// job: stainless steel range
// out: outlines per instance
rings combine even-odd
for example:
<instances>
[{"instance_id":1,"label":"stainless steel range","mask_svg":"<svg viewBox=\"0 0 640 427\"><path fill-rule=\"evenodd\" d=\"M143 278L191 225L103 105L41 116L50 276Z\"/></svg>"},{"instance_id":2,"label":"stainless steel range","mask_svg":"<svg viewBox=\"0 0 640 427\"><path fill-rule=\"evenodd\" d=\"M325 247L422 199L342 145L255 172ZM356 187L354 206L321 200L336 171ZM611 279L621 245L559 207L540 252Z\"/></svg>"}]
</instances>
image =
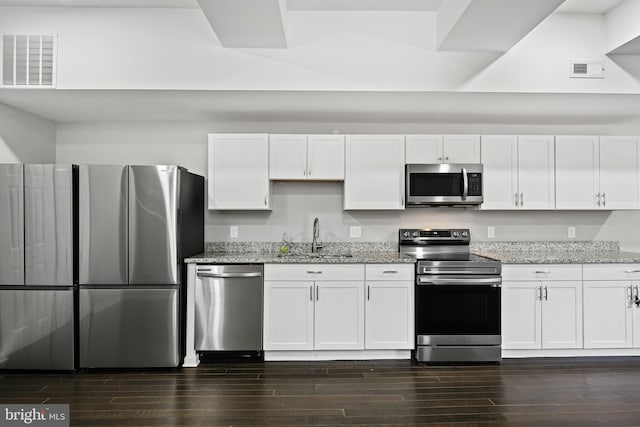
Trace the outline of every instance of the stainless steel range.
<instances>
[{"instance_id":1,"label":"stainless steel range","mask_svg":"<svg viewBox=\"0 0 640 427\"><path fill-rule=\"evenodd\" d=\"M416 258L416 281L415 314L416 342L415 359L420 362L499 362L501 358L501 261L471 254L469 250L470 234L468 229L399 229L399 252Z\"/></svg>"}]
</instances>

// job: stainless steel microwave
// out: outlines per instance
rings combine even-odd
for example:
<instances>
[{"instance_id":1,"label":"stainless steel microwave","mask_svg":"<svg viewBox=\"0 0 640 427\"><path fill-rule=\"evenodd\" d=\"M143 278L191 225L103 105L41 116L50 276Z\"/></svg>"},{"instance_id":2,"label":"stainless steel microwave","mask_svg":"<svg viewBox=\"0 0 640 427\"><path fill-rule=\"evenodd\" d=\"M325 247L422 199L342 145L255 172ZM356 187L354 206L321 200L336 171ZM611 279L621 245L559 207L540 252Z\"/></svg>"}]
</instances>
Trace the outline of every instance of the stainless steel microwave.
<instances>
[{"instance_id":1,"label":"stainless steel microwave","mask_svg":"<svg viewBox=\"0 0 640 427\"><path fill-rule=\"evenodd\" d=\"M483 186L482 182L483 168L482 164L407 164L405 168L406 186L406 200L407 206L463 206L478 205L483 202Z\"/></svg>"}]
</instances>

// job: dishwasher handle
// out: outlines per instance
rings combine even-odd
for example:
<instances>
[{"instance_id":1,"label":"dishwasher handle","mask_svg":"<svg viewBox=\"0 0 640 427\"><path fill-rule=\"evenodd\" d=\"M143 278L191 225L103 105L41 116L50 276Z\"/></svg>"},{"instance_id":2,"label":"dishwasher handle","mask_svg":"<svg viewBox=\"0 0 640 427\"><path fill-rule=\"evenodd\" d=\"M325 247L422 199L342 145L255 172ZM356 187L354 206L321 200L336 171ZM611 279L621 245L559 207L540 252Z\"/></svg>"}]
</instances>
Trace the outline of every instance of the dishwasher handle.
<instances>
[{"instance_id":1,"label":"dishwasher handle","mask_svg":"<svg viewBox=\"0 0 640 427\"><path fill-rule=\"evenodd\" d=\"M260 272L236 273L238 272L230 273L213 273L197 272L197 277L224 278L243 278L262 277L262 273Z\"/></svg>"}]
</instances>

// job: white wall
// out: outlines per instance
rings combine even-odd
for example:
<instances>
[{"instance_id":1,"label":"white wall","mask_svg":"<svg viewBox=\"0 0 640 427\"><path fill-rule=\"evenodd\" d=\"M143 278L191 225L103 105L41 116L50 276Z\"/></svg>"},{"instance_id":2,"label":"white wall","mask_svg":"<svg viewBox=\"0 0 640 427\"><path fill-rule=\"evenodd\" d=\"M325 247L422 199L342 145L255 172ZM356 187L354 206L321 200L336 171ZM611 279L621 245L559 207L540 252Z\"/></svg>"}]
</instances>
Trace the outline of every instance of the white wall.
<instances>
[{"instance_id":1,"label":"white wall","mask_svg":"<svg viewBox=\"0 0 640 427\"><path fill-rule=\"evenodd\" d=\"M55 152L56 128L54 123L37 116L0 103L0 163L55 163Z\"/></svg>"},{"instance_id":2,"label":"white wall","mask_svg":"<svg viewBox=\"0 0 640 427\"><path fill-rule=\"evenodd\" d=\"M222 48L200 9L72 8L5 8L0 8L0 31L9 33L56 32L59 36L58 88L66 89L190 89L255 90L473 91L623 93L640 93L640 81L604 56L607 49L605 24L602 15L576 14L553 14L505 54L435 51L435 12L327 12L293 11L288 13L288 49L236 49ZM567 78L571 59L600 59L605 60L607 77L603 80Z\"/></svg>"},{"instance_id":3,"label":"white wall","mask_svg":"<svg viewBox=\"0 0 640 427\"><path fill-rule=\"evenodd\" d=\"M416 208L403 211L342 211L342 183L322 183L276 182L273 187L271 212L237 212L206 211L206 241L229 241L229 225L239 225L239 241L279 241L285 231L291 241L310 241L313 218L319 217L321 225L321 239L328 241L349 241L349 225L362 225L362 241L397 241L397 229L403 227L447 226L470 227L474 240L486 240L486 226L495 226L496 240L567 240L567 226L575 226L577 240L618 240L625 249L640 251L640 212L567 212L559 211L537 212L512 212L482 211L452 208ZM64 123L57 126L57 162L90 163L123 163L132 164L177 163L206 176L207 133L219 132L320 133L468 133L472 132L489 134L494 133L582 133L605 134L611 133L618 128L615 123L609 126L534 126L454 124L430 125L410 124L308 123L248 123L238 124L202 123ZM628 129L631 133L640 134L640 127Z\"/></svg>"}]
</instances>

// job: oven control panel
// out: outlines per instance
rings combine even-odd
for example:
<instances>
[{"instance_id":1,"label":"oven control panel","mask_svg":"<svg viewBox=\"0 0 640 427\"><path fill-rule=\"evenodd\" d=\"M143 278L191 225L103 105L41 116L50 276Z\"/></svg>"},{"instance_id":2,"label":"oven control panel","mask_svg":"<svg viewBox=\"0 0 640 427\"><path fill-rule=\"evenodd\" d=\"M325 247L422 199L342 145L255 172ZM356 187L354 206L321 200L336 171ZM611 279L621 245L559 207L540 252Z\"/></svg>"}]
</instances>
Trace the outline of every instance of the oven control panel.
<instances>
[{"instance_id":1,"label":"oven control panel","mask_svg":"<svg viewBox=\"0 0 640 427\"><path fill-rule=\"evenodd\" d=\"M438 242L465 243L470 241L470 236L469 229L399 229L399 238L400 244L412 243L413 244L429 244L429 242Z\"/></svg>"}]
</instances>

